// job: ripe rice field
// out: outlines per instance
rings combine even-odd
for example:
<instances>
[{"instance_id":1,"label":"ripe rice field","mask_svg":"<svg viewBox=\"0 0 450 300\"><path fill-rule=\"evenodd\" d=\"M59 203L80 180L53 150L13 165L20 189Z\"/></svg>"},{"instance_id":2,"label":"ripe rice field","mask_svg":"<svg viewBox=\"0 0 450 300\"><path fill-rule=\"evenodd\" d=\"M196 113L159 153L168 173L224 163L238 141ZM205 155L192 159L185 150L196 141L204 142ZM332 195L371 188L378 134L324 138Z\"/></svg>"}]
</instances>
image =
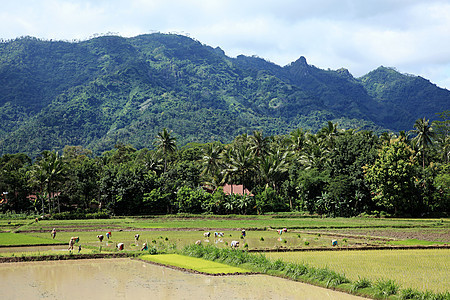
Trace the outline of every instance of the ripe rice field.
<instances>
[{"instance_id":1,"label":"ripe rice field","mask_svg":"<svg viewBox=\"0 0 450 300\"><path fill-rule=\"evenodd\" d=\"M423 291L444 292L450 290L450 249L423 249L419 250L386 250L352 251L325 251L291 252L279 252L265 253L266 256L274 260L279 259L289 262L304 263L316 267L326 267L339 273L342 273L351 280L357 280L360 278L366 278L375 281L379 279L391 279L397 282L403 288L412 288Z\"/></svg>"}]
</instances>

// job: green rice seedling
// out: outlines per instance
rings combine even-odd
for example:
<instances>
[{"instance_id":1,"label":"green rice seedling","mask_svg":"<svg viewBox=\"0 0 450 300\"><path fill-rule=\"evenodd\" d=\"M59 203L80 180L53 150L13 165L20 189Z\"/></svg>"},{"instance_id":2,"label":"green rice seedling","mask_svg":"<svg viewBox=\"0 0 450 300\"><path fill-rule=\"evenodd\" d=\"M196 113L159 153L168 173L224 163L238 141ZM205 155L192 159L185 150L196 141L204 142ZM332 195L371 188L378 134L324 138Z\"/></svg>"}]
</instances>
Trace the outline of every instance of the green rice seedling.
<instances>
[{"instance_id":1,"label":"green rice seedling","mask_svg":"<svg viewBox=\"0 0 450 300\"><path fill-rule=\"evenodd\" d=\"M285 267L285 274L289 277L295 280L299 278L301 276L306 274L308 270L307 266L303 264L288 263Z\"/></svg>"},{"instance_id":2,"label":"green rice seedling","mask_svg":"<svg viewBox=\"0 0 450 300\"><path fill-rule=\"evenodd\" d=\"M273 261L271 267L272 270L276 270L281 271L283 270L286 264L285 262L280 259L276 259L278 260Z\"/></svg>"},{"instance_id":3,"label":"green rice seedling","mask_svg":"<svg viewBox=\"0 0 450 300\"><path fill-rule=\"evenodd\" d=\"M157 250L156 246L153 246L149 248L148 252L151 256L152 255L158 254L158 250Z\"/></svg>"},{"instance_id":4,"label":"green rice seedling","mask_svg":"<svg viewBox=\"0 0 450 300\"><path fill-rule=\"evenodd\" d=\"M351 291L354 292L355 292L360 289L371 287L372 284L370 280L366 278L363 278L359 277L359 279L355 281L351 284Z\"/></svg>"},{"instance_id":5,"label":"green rice seedling","mask_svg":"<svg viewBox=\"0 0 450 300\"><path fill-rule=\"evenodd\" d=\"M434 293L430 291L419 291L412 288L407 288L400 291L400 299L404 299L423 300L442 300L446 299L446 300L450 299L450 292L442 293Z\"/></svg>"},{"instance_id":6,"label":"green rice seedling","mask_svg":"<svg viewBox=\"0 0 450 300\"><path fill-rule=\"evenodd\" d=\"M409 288L401 290L400 295L400 299L426 299L423 297L423 293L416 290L412 288Z\"/></svg>"},{"instance_id":7,"label":"green rice seedling","mask_svg":"<svg viewBox=\"0 0 450 300\"><path fill-rule=\"evenodd\" d=\"M376 294L379 297L386 298L392 295L396 295L399 290L399 285L394 281L389 279L387 280L380 279L376 281L374 286Z\"/></svg>"},{"instance_id":8,"label":"green rice seedling","mask_svg":"<svg viewBox=\"0 0 450 300\"><path fill-rule=\"evenodd\" d=\"M307 241L305 241L304 244L306 246L308 246L310 243Z\"/></svg>"},{"instance_id":9,"label":"green rice seedling","mask_svg":"<svg viewBox=\"0 0 450 300\"><path fill-rule=\"evenodd\" d=\"M326 268L316 268L312 267L308 269L308 273L307 274L309 278L319 281L324 281L327 277L329 274L330 270L329 270Z\"/></svg>"},{"instance_id":10,"label":"green rice seedling","mask_svg":"<svg viewBox=\"0 0 450 300\"><path fill-rule=\"evenodd\" d=\"M351 281L342 274L338 273L329 270L330 272L327 278L326 286L329 287L333 287L337 286L341 284L348 283Z\"/></svg>"},{"instance_id":11,"label":"green rice seedling","mask_svg":"<svg viewBox=\"0 0 450 300\"><path fill-rule=\"evenodd\" d=\"M301 235L299 234L296 235L298 236L296 237L301 238Z\"/></svg>"},{"instance_id":12,"label":"green rice seedling","mask_svg":"<svg viewBox=\"0 0 450 300\"><path fill-rule=\"evenodd\" d=\"M264 238L262 237L260 237L260 241L264 241Z\"/></svg>"}]
</instances>

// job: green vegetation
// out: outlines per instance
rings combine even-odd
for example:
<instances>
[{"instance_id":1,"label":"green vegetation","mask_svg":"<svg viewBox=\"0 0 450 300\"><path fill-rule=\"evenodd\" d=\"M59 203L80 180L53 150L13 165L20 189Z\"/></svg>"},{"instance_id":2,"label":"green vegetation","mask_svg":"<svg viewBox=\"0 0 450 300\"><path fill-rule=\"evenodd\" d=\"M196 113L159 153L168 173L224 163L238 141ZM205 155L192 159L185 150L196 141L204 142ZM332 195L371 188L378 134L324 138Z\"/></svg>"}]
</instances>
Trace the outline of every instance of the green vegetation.
<instances>
[{"instance_id":1,"label":"green vegetation","mask_svg":"<svg viewBox=\"0 0 450 300\"><path fill-rule=\"evenodd\" d=\"M48 239L24 234L8 233L0 233L0 245L4 246L27 245L35 245L52 244L56 244L61 242L53 240L52 240L50 236L50 234L48 234Z\"/></svg>"},{"instance_id":2,"label":"green vegetation","mask_svg":"<svg viewBox=\"0 0 450 300\"><path fill-rule=\"evenodd\" d=\"M219 249L213 246L190 245L183 249L183 254L191 256L225 263L236 266L242 266L251 270L272 275L286 277L291 279L327 287L333 287L339 290L355 293L373 298L385 298L394 295L395 299L409 295L426 295L427 299L447 299L450 295L448 291L440 292L421 292L408 288L404 290L394 281L390 279L379 279L373 282L360 278L354 282L348 279L347 277L328 268L317 268L304 263L299 263L285 262L279 259L275 260L271 260L260 254L250 254L247 252L238 251L230 249Z\"/></svg>"},{"instance_id":3,"label":"green vegetation","mask_svg":"<svg viewBox=\"0 0 450 300\"><path fill-rule=\"evenodd\" d=\"M72 255L78 255L78 245L83 246L80 254L90 258L96 255L121 255L133 257L143 256L160 263L210 273L243 272L235 269L223 270L223 265L210 267L202 260L188 261L182 254L213 261L242 269L279 276L375 298L381 298L400 299L448 299L447 274L450 249L398 250L334 251L331 256L329 251L281 252L290 248L325 249L356 248L362 245L381 246L395 242L411 245L428 245L427 240L415 239L397 240L389 236L410 236L417 233L432 241L434 236L441 236L447 244L449 219L331 218L306 217L295 213L279 213L267 215L196 215L188 214L140 217L114 217L107 219L64 220L44 219L37 221L26 219L0 219L0 224L18 233L0 233L0 245L8 245L8 241L14 240L14 245L32 245L32 240L49 246L14 247L13 249L0 248L0 256L6 259L18 259L22 257L32 260L70 259ZM68 241L73 235L81 238L71 254L67 251ZM252 254L256 249L281 251L262 254ZM230 249L230 242L239 239L240 245L238 249ZM247 236L240 240L241 228L247 228ZM50 235L52 228L57 228L57 233L54 241ZM224 237L214 238L214 231L224 232ZM119 252L116 248L117 243L124 243L124 250ZM332 238L340 242L336 248L331 245ZM202 236L205 231L211 231L209 239ZM274 229L287 228L281 235ZM141 234L138 242L134 240L135 233ZM101 243L97 237L100 233L105 237ZM148 245L148 250L141 251L144 242ZM105 234L112 231L112 236L108 239ZM197 240L201 241L201 246L193 245ZM50 246L53 243L64 244ZM364 234L358 231L370 232Z\"/></svg>"},{"instance_id":4,"label":"green vegetation","mask_svg":"<svg viewBox=\"0 0 450 300\"><path fill-rule=\"evenodd\" d=\"M449 92L420 77L401 74L395 70L381 67L359 79L354 77L345 69L323 70L307 64L304 56L283 68L260 58L241 56L230 58L219 48L213 48L185 36L156 33L127 38L116 36L102 36L79 42L46 41L31 37L24 37L0 43L0 84L3 88L0 97L0 154L24 152L34 158L43 150L61 151L65 145L78 145L93 150L97 155L112 148L118 143L131 144L139 149L152 147L152 138L165 127L173 130L180 145L217 141L228 143L240 134L260 130L272 135L287 134L298 127L317 132L328 120L337 123L344 129L359 128L378 132L408 130L418 118L436 119L435 114L449 108Z\"/></svg>"},{"instance_id":5,"label":"green vegetation","mask_svg":"<svg viewBox=\"0 0 450 300\"><path fill-rule=\"evenodd\" d=\"M224 274L245 273L249 273L250 271L238 267L234 267L224 264L215 262L207 261L202 259L175 254L163 254L161 255L144 255L139 257L140 259L148 261L154 262L165 265L174 266L181 268L198 271L199 272L211 274Z\"/></svg>"},{"instance_id":6,"label":"green vegetation","mask_svg":"<svg viewBox=\"0 0 450 300\"><path fill-rule=\"evenodd\" d=\"M357 282L362 278L375 282L380 279L390 279L406 288L412 288L424 292L428 290L439 292L447 292L450 281L447 275L450 261L450 249L427 249L425 250L380 250L358 251L336 251L331 254L327 251L319 252L300 252L266 253L266 257L273 260L280 259L287 263L306 263L315 267L326 267L332 270L342 272L351 280ZM365 279L358 285L367 285ZM384 282L380 286L384 286Z\"/></svg>"},{"instance_id":7,"label":"green vegetation","mask_svg":"<svg viewBox=\"0 0 450 300\"><path fill-rule=\"evenodd\" d=\"M264 136L261 131L254 131L252 135L242 134L229 144L191 144L180 149L171 131L164 128L155 138L156 150L138 150L129 145L119 144L112 150L104 152L101 156L93 156L92 152L79 146L67 146L61 154L55 151L43 151L34 162L24 154L6 154L0 158L0 189L3 190L0 211L40 214L44 219L106 219L116 215L146 215L187 213L225 215L237 214L250 215L278 212L290 212L294 215L338 217L365 216L377 217L396 216L446 216L450 202L449 159L441 155L448 145L441 134L430 136L433 126L427 129L431 143L423 144L421 139L408 139L404 134L398 137L384 136L379 137L370 132L337 129L337 124L329 123L316 134L296 129L287 136ZM233 189L246 188L247 193L224 192L225 184L233 184ZM254 227L246 224L241 226Z\"/></svg>"}]
</instances>

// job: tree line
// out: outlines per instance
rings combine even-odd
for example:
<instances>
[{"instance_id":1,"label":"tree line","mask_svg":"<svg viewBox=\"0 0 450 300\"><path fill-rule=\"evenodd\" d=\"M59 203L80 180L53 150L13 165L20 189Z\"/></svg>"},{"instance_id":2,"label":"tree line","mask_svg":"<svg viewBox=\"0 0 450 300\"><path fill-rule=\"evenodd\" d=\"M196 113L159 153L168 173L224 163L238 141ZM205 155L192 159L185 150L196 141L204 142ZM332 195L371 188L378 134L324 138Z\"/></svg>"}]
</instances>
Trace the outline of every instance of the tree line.
<instances>
[{"instance_id":1,"label":"tree line","mask_svg":"<svg viewBox=\"0 0 450 300\"><path fill-rule=\"evenodd\" d=\"M130 144L120 144L98 156L94 156L91 151L80 146L66 146L62 152L44 151L34 159L23 153L3 155L0 159L0 191L2 195L0 211L45 214L95 213L100 211L109 215L136 215L190 213L233 214L260 214L270 212L295 211L330 216L386 215L399 216L446 216L449 210L450 198L450 151L449 146L450 110L439 114L442 121L416 120L413 131L394 134L386 132L379 136L370 131L344 130L329 122L315 134L298 128L286 135L266 136L260 131L239 135L229 144L218 143L194 144L178 147L176 136L165 127L155 137L153 149L136 149ZM243 185L252 195L228 195L223 192L223 184Z\"/></svg>"}]
</instances>

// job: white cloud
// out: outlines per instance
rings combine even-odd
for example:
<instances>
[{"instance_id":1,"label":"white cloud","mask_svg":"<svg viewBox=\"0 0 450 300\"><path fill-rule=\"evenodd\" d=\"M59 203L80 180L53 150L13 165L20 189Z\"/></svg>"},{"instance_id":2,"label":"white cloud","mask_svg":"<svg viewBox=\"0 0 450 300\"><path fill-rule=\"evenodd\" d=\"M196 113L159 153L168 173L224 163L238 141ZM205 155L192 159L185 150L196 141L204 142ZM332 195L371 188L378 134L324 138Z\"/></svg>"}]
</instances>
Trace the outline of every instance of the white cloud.
<instances>
[{"instance_id":1,"label":"white cloud","mask_svg":"<svg viewBox=\"0 0 450 300\"><path fill-rule=\"evenodd\" d=\"M204 43L213 46L220 46L228 55L235 56L240 54L260 56L281 65L288 64L302 55L312 64L324 69L346 67L356 76L360 76L381 65L397 67L400 71L420 75L443 87L450 88L450 5L448 1L434 0L425 1L417 0L318 0L314 1L290 0L248 0L244 1L230 0L122 0L21 0L15 1L3 1L0 13L1 38L7 39L27 35L50 39L85 39L96 33L116 32L124 36L132 36L153 31L186 33Z\"/></svg>"}]
</instances>

